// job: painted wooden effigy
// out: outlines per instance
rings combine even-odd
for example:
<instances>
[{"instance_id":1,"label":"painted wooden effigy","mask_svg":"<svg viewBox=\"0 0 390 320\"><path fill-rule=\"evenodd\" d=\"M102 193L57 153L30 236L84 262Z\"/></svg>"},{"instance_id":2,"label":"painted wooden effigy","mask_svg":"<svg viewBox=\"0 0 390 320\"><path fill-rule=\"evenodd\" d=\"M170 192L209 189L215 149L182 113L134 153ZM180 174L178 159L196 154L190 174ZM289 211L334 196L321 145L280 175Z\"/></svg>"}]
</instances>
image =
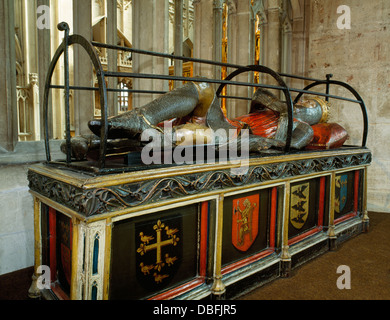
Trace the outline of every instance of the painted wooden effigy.
<instances>
[{"instance_id":1,"label":"painted wooden effigy","mask_svg":"<svg viewBox=\"0 0 390 320\"><path fill-rule=\"evenodd\" d=\"M67 161L52 161L46 135L48 161L30 167L28 173L29 187L34 200L35 244L35 269L29 294L33 297L43 296L48 299L77 299L88 300L111 299L232 299L278 277L288 277L292 269L329 250L334 250L342 242L369 228L366 199L367 187L367 168L371 162L371 153L365 146L367 135L367 117L363 102L355 90L348 86L362 108L365 121L362 146L345 146L334 148L287 150L253 153L246 159L246 170L238 173L241 162L217 159L213 161L178 164L142 165L137 159L137 153L114 158L106 157L104 148L108 132L102 134L98 152L100 157L77 161L72 160L71 150L66 149ZM99 67L99 62L90 44L78 36L66 37L52 61L53 70L59 57L70 44L78 43L87 49L95 66ZM316 84L343 85L328 78L298 92L308 94ZM105 99L101 99L103 123L107 119ZM99 89L103 98L107 95L103 77ZM257 69L275 75L282 85L279 74L262 67ZM238 67L236 74L247 71L250 67ZM49 70L46 95L51 87ZM223 86L233 81L233 75L224 81ZM327 93L321 95L329 98L340 98ZM289 90L286 85L283 89L291 99ZM41 266L47 266L43 275ZM100 68L99 77L105 74ZM110 46L115 49L124 49L117 46ZM66 143L71 142L68 134Z\"/></svg>"}]
</instances>

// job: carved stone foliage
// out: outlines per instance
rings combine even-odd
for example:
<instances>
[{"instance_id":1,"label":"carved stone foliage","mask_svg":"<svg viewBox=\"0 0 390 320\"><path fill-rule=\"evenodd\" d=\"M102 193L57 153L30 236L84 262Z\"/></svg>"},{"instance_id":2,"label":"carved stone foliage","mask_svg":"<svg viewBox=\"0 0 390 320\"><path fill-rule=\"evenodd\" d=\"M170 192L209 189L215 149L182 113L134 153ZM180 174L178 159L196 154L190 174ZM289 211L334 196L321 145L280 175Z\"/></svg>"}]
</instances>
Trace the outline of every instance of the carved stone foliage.
<instances>
[{"instance_id":1,"label":"carved stone foliage","mask_svg":"<svg viewBox=\"0 0 390 320\"><path fill-rule=\"evenodd\" d=\"M191 195L200 194L211 191L276 180L314 173L319 173L331 170L340 169L371 163L371 152L354 155L344 155L311 159L299 160L288 162L279 162L261 165L251 166L245 175L235 175L228 169L182 175L102 188L84 189L41 175L33 171L29 171L28 176L30 189L86 216L96 215L146 204Z\"/></svg>"}]
</instances>

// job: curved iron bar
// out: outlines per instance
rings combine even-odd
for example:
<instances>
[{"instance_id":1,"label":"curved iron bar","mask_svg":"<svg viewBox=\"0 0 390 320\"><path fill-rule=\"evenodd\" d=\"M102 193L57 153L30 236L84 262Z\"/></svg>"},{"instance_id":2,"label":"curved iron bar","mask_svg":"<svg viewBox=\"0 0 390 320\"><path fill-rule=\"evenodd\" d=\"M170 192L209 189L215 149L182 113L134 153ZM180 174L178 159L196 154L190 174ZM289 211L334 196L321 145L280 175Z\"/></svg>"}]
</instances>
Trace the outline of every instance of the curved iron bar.
<instances>
[{"instance_id":1,"label":"curved iron bar","mask_svg":"<svg viewBox=\"0 0 390 320\"><path fill-rule=\"evenodd\" d=\"M288 119L287 136L286 141L285 152L289 152L291 144L292 137L293 121L293 105L289 88L283 80L280 75L271 69L262 65L250 65L243 67L239 68L228 75L223 81L228 81L232 79L238 75L245 72L253 71L265 73L271 75L278 83L285 96L286 100L288 115ZM222 83L219 87L216 92L217 97L219 97L223 89L227 83Z\"/></svg>"},{"instance_id":2,"label":"curved iron bar","mask_svg":"<svg viewBox=\"0 0 390 320\"><path fill-rule=\"evenodd\" d=\"M67 32L65 23L59 23L58 29L66 32L64 40L60 46L57 49L49 66L45 84L44 97L43 102L45 126L44 129L46 156L48 163L51 159L49 141L48 114L48 101L51 85L51 81L54 70L59 59L62 54L67 51L67 47L74 44L77 44L84 48L88 54L96 71L99 87L102 127L101 125L99 160L99 168L104 168L106 155L108 131L107 118L107 90L102 66L96 51L89 41L79 35L74 35L68 36L69 26ZM68 109L67 112L67 159L70 152L70 132L68 133L70 127L68 118L69 114ZM65 89L69 99L69 83L65 83ZM66 101L67 109L69 106ZM65 61L65 65L69 62ZM69 138L69 145L68 142L68 136Z\"/></svg>"},{"instance_id":3,"label":"curved iron bar","mask_svg":"<svg viewBox=\"0 0 390 320\"><path fill-rule=\"evenodd\" d=\"M332 85L337 85L343 87L351 92L355 97L357 101L360 105L363 116L363 122L364 128L363 132L362 147L366 147L367 142L368 130L368 118L367 109L365 104L362 98L358 92L352 87L348 84L340 81L328 79L326 82L318 81L308 85L302 90L306 91L310 89L319 85L327 84ZM294 104L299 101L299 100L302 96L304 93L300 92L297 96L294 101ZM313 94L317 94L314 91Z\"/></svg>"},{"instance_id":4,"label":"curved iron bar","mask_svg":"<svg viewBox=\"0 0 390 320\"><path fill-rule=\"evenodd\" d=\"M57 27L61 31L65 31L64 41L63 39L64 45L64 83L65 99L66 133L66 163L69 164L71 163L71 146L70 123L70 114L69 95L70 91L69 86L69 47L68 43L69 37L69 33L70 29L68 24L65 22L60 22Z\"/></svg>"}]
</instances>

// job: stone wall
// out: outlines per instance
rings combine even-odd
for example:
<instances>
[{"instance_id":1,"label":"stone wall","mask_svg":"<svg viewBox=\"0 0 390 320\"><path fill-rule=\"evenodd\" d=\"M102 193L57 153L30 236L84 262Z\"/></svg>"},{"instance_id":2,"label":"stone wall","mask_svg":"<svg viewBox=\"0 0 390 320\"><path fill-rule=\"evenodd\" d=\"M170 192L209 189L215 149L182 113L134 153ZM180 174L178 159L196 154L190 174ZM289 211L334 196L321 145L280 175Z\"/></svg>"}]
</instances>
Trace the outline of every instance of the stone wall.
<instances>
[{"instance_id":1,"label":"stone wall","mask_svg":"<svg viewBox=\"0 0 390 320\"><path fill-rule=\"evenodd\" d=\"M349 84L359 92L367 106L369 119L369 126L368 147L373 151L373 162L368 172L368 211L390 212L390 150L389 146L390 132L390 110L389 106L390 92L390 80L388 75L390 70L390 1L386 0L311 0L307 2L305 15L307 22L306 66L308 76L323 79L328 72L334 75L333 79L343 81ZM332 100L331 120L342 124L348 131L350 135L349 144L361 144L363 124L359 105L340 101ZM351 11L351 29L338 29L337 20L342 18L343 13L337 13L337 8L342 5L347 5ZM344 88L330 92L336 94L346 94ZM354 97L347 93L350 98Z\"/></svg>"},{"instance_id":2,"label":"stone wall","mask_svg":"<svg viewBox=\"0 0 390 320\"><path fill-rule=\"evenodd\" d=\"M0 275L33 265L34 254L34 232L32 208L33 208L33 201L32 197L28 191L27 172L27 166L23 165L12 165L10 166L0 166L0 215L1 219L0 228Z\"/></svg>"},{"instance_id":3,"label":"stone wall","mask_svg":"<svg viewBox=\"0 0 390 320\"><path fill-rule=\"evenodd\" d=\"M34 163L44 161L45 157L44 145L43 141L32 141L30 142L19 142L13 152L4 152L0 150L0 275L4 274L28 267L34 265L34 250L33 197L29 192L27 176L28 167ZM60 151L61 140L51 141L52 159L64 159L64 155Z\"/></svg>"}]
</instances>

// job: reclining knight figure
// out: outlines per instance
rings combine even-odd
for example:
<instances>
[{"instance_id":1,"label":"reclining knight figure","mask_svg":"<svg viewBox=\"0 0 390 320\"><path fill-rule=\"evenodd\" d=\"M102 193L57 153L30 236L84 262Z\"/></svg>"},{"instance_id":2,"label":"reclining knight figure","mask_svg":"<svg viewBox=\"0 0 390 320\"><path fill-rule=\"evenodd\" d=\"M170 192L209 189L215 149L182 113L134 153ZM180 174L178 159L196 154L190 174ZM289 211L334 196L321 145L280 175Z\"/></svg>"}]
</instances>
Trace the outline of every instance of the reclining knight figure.
<instances>
[{"instance_id":1,"label":"reclining knight figure","mask_svg":"<svg viewBox=\"0 0 390 320\"><path fill-rule=\"evenodd\" d=\"M163 122L168 120L172 124L173 140L173 146L187 143L198 144L206 144L211 141L217 146L226 145L233 139L237 139L238 146L244 145L242 139L249 139L245 145L249 146L249 152L259 152L273 147L279 149L284 147L287 135L288 116L286 104L282 102L267 90L260 88L254 94L251 105L250 114L242 116L232 120L226 118L220 107L219 101L212 87L207 83L189 82L183 86L167 93L139 108L135 108L125 113L108 118L108 129L107 154L114 153L118 150L134 150L147 144L140 139L142 132L147 129L155 129L163 133ZM301 149L308 145L313 139L314 133L312 126L325 121L327 117L327 104L319 98L302 100L294 106L294 117L291 148ZM91 120L88 124L93 134L74 137L71 142L72 150L72 157L81 160L85 159L88 153L99 148L100 142L101 120ZM217 138L212 140L209 134L218 130L226 130L226 139ZM249 134L244 137L240 134L242 129L250 129ZM343 132L341 146L347 138L347 133ZM61 150L66 154L66 143L61 144ZM236 133L233 138L229 131Z\"/></svg>"}]
</instances>

